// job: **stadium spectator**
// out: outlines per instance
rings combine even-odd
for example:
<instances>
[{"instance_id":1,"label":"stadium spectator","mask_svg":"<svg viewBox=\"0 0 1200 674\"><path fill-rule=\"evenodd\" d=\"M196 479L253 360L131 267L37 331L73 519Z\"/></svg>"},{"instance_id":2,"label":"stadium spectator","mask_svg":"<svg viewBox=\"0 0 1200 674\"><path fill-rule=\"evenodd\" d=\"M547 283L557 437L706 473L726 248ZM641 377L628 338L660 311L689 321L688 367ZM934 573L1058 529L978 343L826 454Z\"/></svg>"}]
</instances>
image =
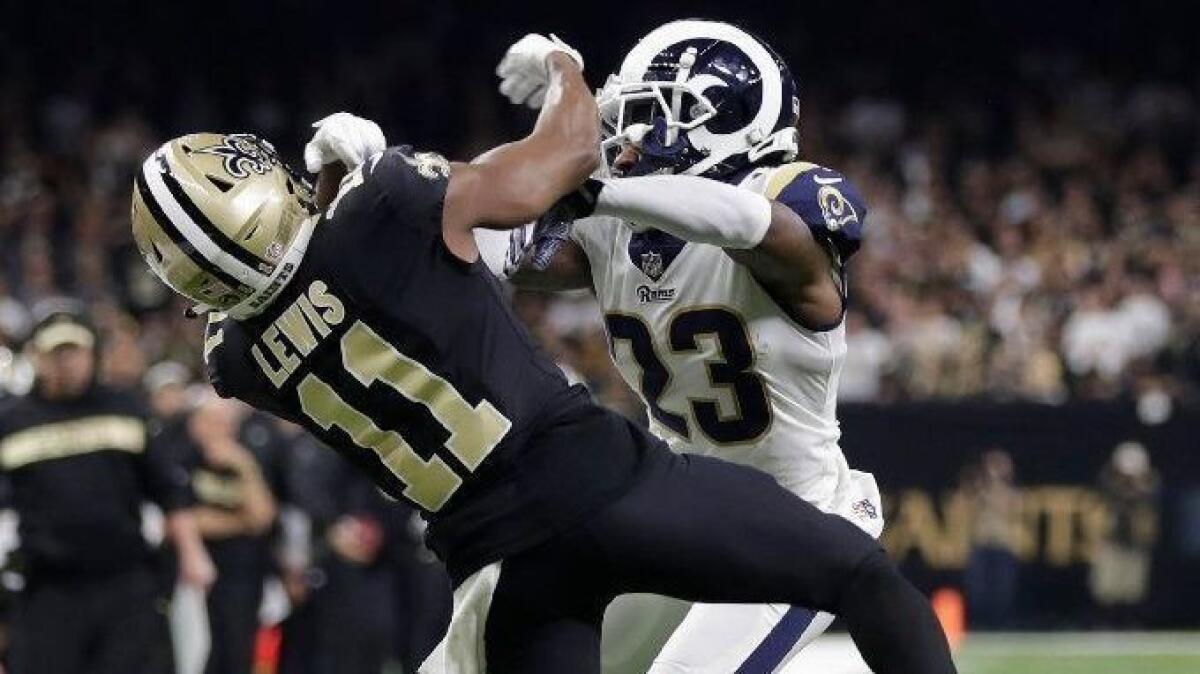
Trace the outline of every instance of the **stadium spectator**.
<instances>
[{"instance_id":1,"label":"stadium spectator","mask_svg":"<svg viewBox=\"0 0 1200 674\"><path fill-rule=\"evenodd\" d=\"M1110 627L1129 627L1140 623L1140 609L1148 594L1152 557L1151 552L1157 536L1157 497L1158 477L1151 464L1148 450L1140 442L1128 441L1118 445L1098 479L1098 488L1107 510L1109 531L1105 539L1097 550L1091 567L1090 584L1093 597L1101 609L1101 622Z\"/></svg>"},{"instance_id":2,"label":"stadium spectator","mask_svg":"<svg viewBox=\"0 0 1200 674\"><path fill-rule=\"evenodd\" d=\"M246 411L240 403L220 399L210 392L186 419L187 442L183 464L188 470L197 502L195 509L197 524L217 568L217 578L208 595L211 648L205 670L206 674L249 674L253 669L254 645L259 626L258 617L265 578L274 569L270 534L277 512L276 500L263 473L264 459L257 456L239 438L239 430Z\"/></svg>"},{"instance_id":3,"label":"stadium spectator","mask_svg":"<svg viewBox=\"0 0 1200 674\"><path fill-rule=\"evenodd\" d=\"M1015 485L1013 461L1010 455L1002 449L991 449L984 453L978 465L969 469L964 487L972 507L971 550L964 576L969 622L973 628L994 629L1009 627L1017 591L1018 561L1015 554L1015 529L1019 515L1020 497Z\"/></svg>"},{"instance_id":4,"label":"stadium spectator","mask_svg":"<svg viewBox=\"0 0 1200 674\"><path fill-rule=\"evenodd\" d=\"M847 355L838 390L839 401L858 402L880 401L888 398L894 346L890 338L883 332L870 325L866 316L857 310L847 311L846 322Z\"/></svg>"},{"instance_id":5,"label":"stadium spectator","mask_svg":"<svg viewBox=\"0 0 1200 674\"><path fill-rule=\"evenodd\" d=\"M25 580L12 621L10 665L14 674L78 672L167 674L173 666L165 617L160 611L160 596L168 587L142 534L142 501L152 500L167 511L166 529L178 555L181 581L206 588L213 580L213 566L199 537L190 506L186 475L152 436L147 414L132 396L97 384L97 335L82 315L56 309L34 327L28 341L37 378L32 393L7 401L0 410L0 468L12 484L12 501L20 521L20 557Z\"/></svg>"}]
</instances>

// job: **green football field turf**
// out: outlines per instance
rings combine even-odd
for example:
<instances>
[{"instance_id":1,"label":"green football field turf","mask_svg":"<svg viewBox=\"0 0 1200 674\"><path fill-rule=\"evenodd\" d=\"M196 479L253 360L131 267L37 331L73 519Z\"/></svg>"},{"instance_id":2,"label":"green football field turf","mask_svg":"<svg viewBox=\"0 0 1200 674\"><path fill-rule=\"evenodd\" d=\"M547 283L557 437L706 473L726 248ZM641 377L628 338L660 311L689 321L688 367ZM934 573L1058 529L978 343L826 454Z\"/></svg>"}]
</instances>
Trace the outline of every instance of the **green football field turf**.
<instances>
[{"instance_id":1,"label":"green football field turf","mask_svg":"<svg viewBox=\"0 0 1200 674\"><path fill-rule=\"evenodd\" d=\"M1200 674L1200 632L1052 632L1048 633L971 633L955 652L961 674ZM605 628L605 674L642 674L686 608L684 603L643 596L623 598L616 611L610 611ZM841 633L824 636L803 652L782 674L869 674L846 634Z\"/></svg>"},{"instance_id":2,"label":"green football field turf","mask_svg":"<svg viewBox=\"0 0 1200 674\"><path fill-rule=\"evenodd\" d=\"M979 658L974 657L965 652L959 659L961 674L1195 674L1200 671L1200 656L1191 656L1025 656L1019 654Z\"/></svg>"},{"instance_id":3,"label":"green football field turf","mask_svg":"<svg viewBox=\"0 0 1200 674\"><path fill-rule=\"evenodd\" d=\"M957 658L962 674L1200 674L1200 634L1190 633L1048 633L1044 634L1009 634L977 635L969 637L960 650Z\"/></svg>"}]
</instances>

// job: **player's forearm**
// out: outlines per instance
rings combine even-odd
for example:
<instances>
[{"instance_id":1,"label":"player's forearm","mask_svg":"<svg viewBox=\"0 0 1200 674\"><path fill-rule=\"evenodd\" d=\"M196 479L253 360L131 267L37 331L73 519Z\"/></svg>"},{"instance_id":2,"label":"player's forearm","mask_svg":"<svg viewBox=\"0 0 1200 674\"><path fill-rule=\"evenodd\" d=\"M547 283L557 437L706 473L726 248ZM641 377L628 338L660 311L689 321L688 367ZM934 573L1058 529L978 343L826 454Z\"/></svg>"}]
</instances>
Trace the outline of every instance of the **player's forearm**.
<instances>
[{"instance_id":1,"label":"player's forearm","mask_svg":"<svg viewBox=\"0 0 1200 674\"><path fill-rule=\"evenodd\" d=\"M482 186L495 208L490 209L497 217L488 218L489 226L512 227L532 221L550 209L558 199L576 188L592 174L599 162L599 117L594 98L583 79L579 66L565 54L553 53L547 59L550 76L545 102L532 132L520 141L499 147L473 162L485 165L489 173L488 185Z\"/></svg>"},{"instance_id":2,"label":"player's forearm","mask_svg":"<svg viewBox=\"0 0 1200 674\"><path fill-rule=\"evenodd\" d=\"M597 214L614 216L643 227L662 230L685 240L738 249L754 248L762 242L772 224L773 209L769 200L759 194L705 178L671 175L627 178L590 183L597 189L595 208Z\"/></svg>"},{"instance_id":3,"label":"player's forearm","mask_svg":"<svg viewBox=\"0 0 1200 674\"><path fill-rule=\"evenodd\" d=\"M567 56L555 53L548 57L551 74L545 103L534 130L521 140L498 147L478 157L468 165L456 165L448 185L443 214L443 227L453 237L474 227L483 226L494 229L511 229L533 221L550 209L559 198L577 188L599 164L599 119L595 101L577 65Z\"/></svg>"},{"instance_id":4,"label":"player's forearm","mask_svg":"<svg viewBox=\"0 0 1200 674\"><path fill-rule=\"evenodd\" d=\"M588 178L598 166L600 132L598 111L595 100L584 79L579 65L566 53L556 52L549 55L547 62L550 73L549 85L543 106L530 138L538 143L542 151L548 154L545 160L548 174L561 177L552 199L556 199Z\"/></svg>"}]
</instances>

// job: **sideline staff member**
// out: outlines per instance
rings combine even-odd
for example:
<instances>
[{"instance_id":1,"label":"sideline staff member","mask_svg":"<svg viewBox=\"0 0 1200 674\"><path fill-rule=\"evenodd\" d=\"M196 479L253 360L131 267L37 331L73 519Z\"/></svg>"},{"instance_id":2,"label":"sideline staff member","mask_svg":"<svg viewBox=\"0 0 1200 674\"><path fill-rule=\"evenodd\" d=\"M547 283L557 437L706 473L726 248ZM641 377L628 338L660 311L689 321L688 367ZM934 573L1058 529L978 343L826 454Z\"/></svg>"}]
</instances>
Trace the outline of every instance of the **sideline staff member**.
<instances>
[{"instance_id":1,"label":"sideline staff member","mask_svg":"<svg viewBox=\"0 0 1200 674\"><path fill-rule=\"evenodd\" d=\"M82 316L61 311L40 321L31 334L27 348L36 372L35 387L29 394L0 404L0 468L12 482L13 505L20 519L18 556L24 566L26 581L13 617L10 667L12 674L117 674L170 672L171 668L166 619L158 605L160 583L141 529L140 504L149 499L165 509L167 535L177 550L182 581L207 586L215 573L187 506L190 498L184 471L151 445L146 413L132 396L96 384L96 333Z\"/></svg>"}]
</instances>

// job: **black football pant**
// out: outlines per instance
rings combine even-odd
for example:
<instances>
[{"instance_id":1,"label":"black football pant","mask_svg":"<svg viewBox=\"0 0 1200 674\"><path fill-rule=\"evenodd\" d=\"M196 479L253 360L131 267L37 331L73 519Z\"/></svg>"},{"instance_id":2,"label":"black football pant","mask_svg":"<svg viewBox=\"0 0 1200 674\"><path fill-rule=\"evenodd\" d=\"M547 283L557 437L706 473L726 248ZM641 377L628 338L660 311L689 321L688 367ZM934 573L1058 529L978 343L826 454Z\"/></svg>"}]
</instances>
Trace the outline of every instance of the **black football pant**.
<instances>
[{"instance_id":1,"label":"black football pant","mask_svg":"<svg viewBox=\"0 0 1200 674\"><path fill-rule=\"evenodd\" d=\"M925 598L900 576L876 541L845 519L824 513L789 492L764 473L714 459L666 454L630 492L580 527L545 544L503 560L486 619L484 646L488 674L596 674L600 672L600 628L605 608L616 595L631 592L655 593L701 602L786 603L835 613L843 619L869 665L878 673L941 674L955 671L944 636Z\"/></svg>"},{"instance_id":2,"label":"black football pant","mask_svg":"<svg viewBox=\"0 0 1200 674\"><path fill-rule=\"evenodd\" d=\"M171 674L174 670L170 636L158 576L149 569L138 569L109 576L75 578L32 576L18 598L13 618L10 674Z\"/></svg>"}]
</instances>

